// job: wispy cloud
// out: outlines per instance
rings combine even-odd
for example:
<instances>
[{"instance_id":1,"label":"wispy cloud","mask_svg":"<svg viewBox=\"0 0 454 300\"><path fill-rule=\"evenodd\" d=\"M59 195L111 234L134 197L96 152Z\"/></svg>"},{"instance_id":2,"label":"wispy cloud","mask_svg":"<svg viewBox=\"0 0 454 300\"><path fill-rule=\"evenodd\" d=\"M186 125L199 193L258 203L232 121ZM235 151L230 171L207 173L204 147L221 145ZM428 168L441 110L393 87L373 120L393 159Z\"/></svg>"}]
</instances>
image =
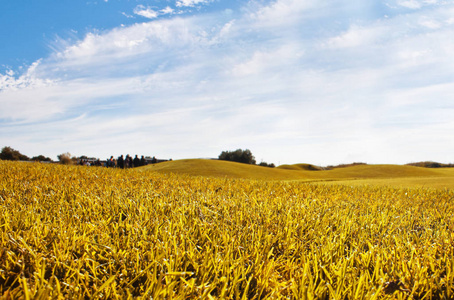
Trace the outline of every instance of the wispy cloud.
<instances>
[{"instance_id":1,"label":"wispy cloud","mask_svg":"<svg viewBox=\"0 0 454 300\"><path fill-rule=\"evenodd\" d=\"M152 19L157 18L159 15L159 13L149 7L146 7L142 5L138 5L134 10L134 14L145 17L145 18Z\"/></svg>"},{"instance_id":2,"label":"wispy cloud","mask_svg":"<svg viewBox=\"0 0 454 300\"><path fill-rule=\"evenodd\" d=\"M165 7L165 8L160 10L160 13L163 14L172 14L176 11L174 9L169 6Z\"/></svg>"},{"instance_id":3,"label":"wispy cloud","mask_svg":"<svg viewBox=\"0 0 454 300\"><path fill-rule=\"evenodd\" d=\"M159 17L163 15L174 14L175 10L169 6L168 6L163 9L159 10L155 10L149 7L146 7L142 5L139 5L134 8L133 13L140 16L150 19L154 19Z\"/></svg>"},{"instance_id":4,"label":"wispy cloud","mask_svg":"<svg viewBox=\"0 0 454 300\"><path fill-rule=\"evenodd\" d=\"M193 7L197 5L206 4L211 2L214 0L179 0L176 2L176 6L179 7Z\"/></svg>"},{"instance_id":5,"label":"wispy cloud","mask_svg":"<svg viewBox=\"0 0 454 300\"><path fill-rule=\"evenodd\" d=\"M447 4L450 2L443 0L397 0L397 4L404 7L412 9L419 9L425 6L436 5L440 5Z\"/></svg>"},{"instance_id":6,"label":"wispy cloud","mask_svg":"<svg viewBox=\"0 0 454 300\"><path fill-rule=\"evenodd\" d=\"M16 77L16 73L12 70L8 70L5 74L0 74L0 92L5 91L16 91L24 89L28 89L39 88L47 86L52 85L54 81L46 78L42 78L36 75L36 70L39 66L42 60L38 60L29 67L26 72Z\"/></svg>"},{"instance_id":7,"label":"wispy cloud","mask_svg":"<svg viewBox=\"0 0 454 300\"><path fill-rule=\"evenodd\" d=\"M326 164L356 160L397 163L428 159L449 161L448 150L434 153L433 149L454 149L449 137L454 127L452 120L454 88L452 73L454 66L454 24L452 20L454 5L437 1L399 1L366 18L352 9L352 2L336 0L322 3L317 1L278 0L265 4L253 1L234 14L223 12L159 20L159 14L173 14L171 7L157 10L137 5L135 13L156 20L103 32L92 32L75 44L62 44L54 54L37 62L23 75L8 73L0 76L0 136L19 149L32 149L43 154L55 155L66 151L105 157L133 151L177 158L217 156L223 149L250 148L257 158L276 163L308 162ZM187 7L204 4L208 1L178 1L176 6ZM412 9L402 14L398 6Z\"/></svg>"}]
</instances>

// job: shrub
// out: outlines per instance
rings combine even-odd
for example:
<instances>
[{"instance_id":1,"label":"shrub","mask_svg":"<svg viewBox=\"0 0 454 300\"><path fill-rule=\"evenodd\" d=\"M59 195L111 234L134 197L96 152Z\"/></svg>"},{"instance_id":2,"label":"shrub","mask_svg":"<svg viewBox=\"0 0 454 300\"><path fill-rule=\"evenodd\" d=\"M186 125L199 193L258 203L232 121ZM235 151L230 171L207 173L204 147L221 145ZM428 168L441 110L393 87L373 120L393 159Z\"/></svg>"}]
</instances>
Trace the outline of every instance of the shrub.
<instances>
[{"instance_id":1,"label":"shrub","mask_svg":"<svg viewBox=\"0 0 454 300\"><path fill-rule=\"evenodd\" d=\"M61 154L57 156L60 163L63 164L67 165L72 164L73 164L73 162L71 158L71 154L68 152Z\"/></svg>"}]
</instances>

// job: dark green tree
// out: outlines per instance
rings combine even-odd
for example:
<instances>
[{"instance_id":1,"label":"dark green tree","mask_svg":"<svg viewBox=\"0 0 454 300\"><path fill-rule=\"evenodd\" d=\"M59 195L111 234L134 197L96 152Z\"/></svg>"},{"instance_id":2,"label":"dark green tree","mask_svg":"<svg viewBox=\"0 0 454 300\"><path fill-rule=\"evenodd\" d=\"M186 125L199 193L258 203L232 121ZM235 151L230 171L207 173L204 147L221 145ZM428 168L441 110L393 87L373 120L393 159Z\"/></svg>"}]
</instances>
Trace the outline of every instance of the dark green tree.
<instances>
[{"instance_id":1,"label":"dark green tree","mask_svg":"<svg viewBox=\"0 0 454 300\"><path fill-rule=\"evenodd\" d=\"M46 161L51 162L52 160L51 158L47 157L46 157L43 155L37 155L39 156L35 156L30 159L33 161Z\"/></svg>"},{"instance_id":2,"label":"dark green tree","mask_svg":"<svg viewBox=\"0 0 454 300\"><path fill-rule=\"evenodd\" d=\"M272 163L270 164L269 164L265 162L262 162L258 165L261 166L273 168L276 166Z\"/></svg>"},{"instance_id":3,"label":"dark green tree","mask_svg":"<svg viewBox=\"0 0 454 300\"><path fill-rule=\"evenodd\" d=\"M1 152L0 155L0 159L3 160L9 160L16 161L20 160L27 161L30 159L27 156L22 154L18 151L12 148L7 146L8 147L3 147Z\"/></svg>"},{"instance_id":4,"label":"dark green tree","mask_svg":"<svg viewBox=\"0 0 454 300\"><path fill-rule=\"evenodd\" d=\"M234 151L224 151L219 155L218 159L221 160L231 161L236 162L248 164L256 164L256 162L255 158L252 154L252 152L248 149L244 150L240 149L238 149Z\"/></svg>"}]
</instances>

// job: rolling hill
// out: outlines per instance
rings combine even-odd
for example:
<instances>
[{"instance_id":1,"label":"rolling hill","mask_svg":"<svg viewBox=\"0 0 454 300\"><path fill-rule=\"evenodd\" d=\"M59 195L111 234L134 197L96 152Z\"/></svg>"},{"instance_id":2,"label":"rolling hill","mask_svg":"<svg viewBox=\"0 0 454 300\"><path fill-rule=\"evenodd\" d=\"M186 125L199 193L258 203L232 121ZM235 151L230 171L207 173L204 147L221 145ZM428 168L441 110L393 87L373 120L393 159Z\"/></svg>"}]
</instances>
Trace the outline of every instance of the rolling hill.
<instances>
[{"instance_id":1,"label":"rolling hill","mask_svg":"<svg viewBox=\"0 0 454 300\"><path fill-rule=\"evenodd\" d=\"M270 168L225 161L202 159L185 159L166 162L153 165L149 165L141 168L142 171L150 171L164 173L169 173L184 174L194 176L219 177L264 180L293 180L313 182L334 182L344 184L368 184L404 186L425 186L441 188L454 188L454 168L444 169L433 169L404 165L358 165L341 168L337 168L330 170L322 170L315 166L308 164L285 165L274 168Z\"/></svg>"}]
</instances>

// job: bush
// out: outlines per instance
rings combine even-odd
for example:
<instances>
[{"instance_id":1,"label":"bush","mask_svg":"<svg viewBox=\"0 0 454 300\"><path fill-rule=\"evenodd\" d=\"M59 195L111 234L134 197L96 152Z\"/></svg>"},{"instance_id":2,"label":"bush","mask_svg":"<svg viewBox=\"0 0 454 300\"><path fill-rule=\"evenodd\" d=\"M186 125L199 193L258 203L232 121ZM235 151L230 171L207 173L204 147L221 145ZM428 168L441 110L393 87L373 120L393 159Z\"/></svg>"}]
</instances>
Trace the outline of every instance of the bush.
<instances>
[{"instance_id":1,"label":"bush","mask_svg":"<svg viewBox=\"0 0 454 300\"><path fill-rule=\"evenodd\" d=\"M71 154L68 152L61 154L57 156L59 161L60 161L61 165L62 164L68 165L73 164L73 160L71 158Z\"/></svg>"}]
</instances>

